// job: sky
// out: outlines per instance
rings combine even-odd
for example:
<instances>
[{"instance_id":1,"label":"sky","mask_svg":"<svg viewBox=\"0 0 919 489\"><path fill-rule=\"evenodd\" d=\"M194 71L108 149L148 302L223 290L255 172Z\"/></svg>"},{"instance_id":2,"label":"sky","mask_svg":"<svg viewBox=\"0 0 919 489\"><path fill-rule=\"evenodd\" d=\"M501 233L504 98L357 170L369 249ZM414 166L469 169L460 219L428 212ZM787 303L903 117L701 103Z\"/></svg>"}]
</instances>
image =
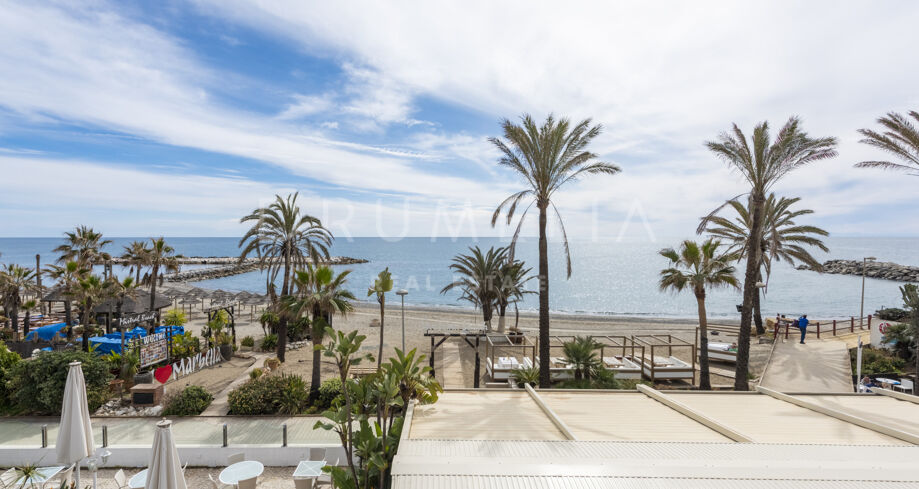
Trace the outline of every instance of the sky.
<instances>
[{"instance_id":1,"label":"sky","mask_svg":"<svg viewBox=\"0 0 919 489\"><path fill-rule=\"evenodd\" d=\"M838 137L839 156L795 171L775 188L778 194L802 197L801 205L816 212L805 221L845 236L919 236L917 177L852 167L857 162L882 156L859 141L858 128L877 127L876 119L888 112L919 110L919 65L915 59L919 2L792 1L504 2L351 1L341 2L211 0L146 2L89 0L82 2L4 2L0 23L0 236L56 236L81 223L113 236L240 236L246 228L238 218L282 195L298 191L302 211L320 218L336 236L509 236L514 228L490 223L491 212L506 196L525 187L516 175L497 165L498 153L486 138L500 136L500 122L527 113L542 121L549 113L579 121L588 117L604 128L591 147L601 160L620 165L621 174L584 179L568 185L554 197L570 238L691 235L701 216L744 190L743 179L705 149L705 144L736 123L747 133L762 120L777 128L791 116L800 116L809 135ZM536 219L529 219L523 234L536 233Z\"/></svg>"}]
</instances>

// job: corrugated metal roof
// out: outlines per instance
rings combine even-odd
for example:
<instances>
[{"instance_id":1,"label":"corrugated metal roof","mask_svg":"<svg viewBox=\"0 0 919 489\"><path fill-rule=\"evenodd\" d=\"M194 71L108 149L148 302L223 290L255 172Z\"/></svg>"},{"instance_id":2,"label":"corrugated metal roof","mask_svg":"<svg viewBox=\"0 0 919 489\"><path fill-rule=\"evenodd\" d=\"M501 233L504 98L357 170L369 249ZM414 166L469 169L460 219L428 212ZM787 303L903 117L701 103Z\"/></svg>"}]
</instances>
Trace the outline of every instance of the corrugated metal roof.
<instances>
[{"instance_id":1,"label":"corrugated metal roof","mask_svg":"<svg viewBox=\"0 0 919 489\"><path fill-rule=\"evenodd\" d=\"M419 405L415 407L409 437L414 439L433 438L513 440L520 439L560 440L566 438L534 401L526 391L512 391L490 392L486 395L476 392L450 392L442 394L437 403L429 405Z\"/></svg>"},{"instance_id":2,"label":"corrugated metal roof","mask_svg":"<svg viewBox=\"0 0 919 489\"><path fill-rule=\"evenodd\" d=\"M822 395L795 395L795 397L816 403L821 406L836 410L915 434L919 434L919 405L911 402L878 395L848 395L844 396Z\"/></svg>"},{"instance_id":3,"label":"corrugated metal roof","mask_svg":"<svg viewBox=\"0 0 919 489\"><path fill-rule=\"evenodd\" d=\"M581 489L735 489L739 488L750 489L914 489L919 487L919 483L913 482L844 481L810 480L770 480L724 479L640 478L552 477L528 476L509 476L497 477L475 476L393 476L393 489Z\"/></svg>"}]
</instances>

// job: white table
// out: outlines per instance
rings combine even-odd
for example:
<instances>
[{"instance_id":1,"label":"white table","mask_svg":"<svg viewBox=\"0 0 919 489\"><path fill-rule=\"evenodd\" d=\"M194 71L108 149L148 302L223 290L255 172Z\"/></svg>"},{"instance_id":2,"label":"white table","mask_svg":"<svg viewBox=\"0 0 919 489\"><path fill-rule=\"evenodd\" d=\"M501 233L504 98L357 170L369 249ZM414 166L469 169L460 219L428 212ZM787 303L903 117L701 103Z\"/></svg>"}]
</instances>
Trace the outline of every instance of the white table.
<instances>
[{"instance_id":1,"label":"white table","mask_svg":"<svg viewBox=\"0 0 919 489\"><path fill-rule=\"evenodd\" d=\"M219 481L224 484L232 485L236 485L241 481L256 478L262 474L264 470L263 464L257 461L243 461L231 465L225 468L219 475Z\"/></svg>"},{"instance_id":2,"label":"white table","mask_svg":"<svg viewBox=\"0 0 919 489\"><path fill-rule=\"evenodd\" d=\"M132 476L128 483L128 487L131 489L144 489L146 482L147 474L149 469L145 469Z\"/></svg>"},{"instance_id":3,"label":"white table","mask_svg":"<svg viewBox=\"0 0 919 489\"><path fill-rule=\"evenodd\" d=\"M293 478L314 478L323 474L321 468L328 464L324 461L300 461L293 474Z\"/></svg>"},{"instance_id":4,"label":"white table","mask_svg":"<svg viewBox=\"0 0 919 489\"><path fill-rule=\"evenodd\" d=\"M53 478L67 467L63 466L50 466L48 467L40 467L36 469L36 475L27 479L16 479L17 475L15 472L11 480L4 480L4 484L11 484L10 487L24 487L29 488L37 486L40 487L45 483Z\"/></svg>"},{"instance_id":5,"label":"white table","mask_svg":"<svg viewBox=\"0 0 919 489\"><path fill-rule=\"evenodd\" d=\"M897 380L885 378L876 378L875 381L876 382L884 384L893 385L900 385L900 382Z\"/></svg>"}]
</instances>

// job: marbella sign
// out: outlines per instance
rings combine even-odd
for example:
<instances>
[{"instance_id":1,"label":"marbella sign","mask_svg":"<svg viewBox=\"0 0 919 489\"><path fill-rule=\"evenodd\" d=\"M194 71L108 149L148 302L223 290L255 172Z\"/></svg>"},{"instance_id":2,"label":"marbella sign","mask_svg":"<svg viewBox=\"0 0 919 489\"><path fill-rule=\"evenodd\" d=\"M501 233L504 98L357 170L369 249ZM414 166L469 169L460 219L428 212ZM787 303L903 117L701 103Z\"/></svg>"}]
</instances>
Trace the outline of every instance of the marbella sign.
<instances>
[{"instance_id":1,"label":"marbella sign","mask_svg":"<svg viewBox=\"0 0 919 489\"><path fill-rule=\"evenodd\" d=\"M172 364L172 374L173 378L178 379L183 376L189 375L207 367L220 363L223 359L218 348L211 348L192 357L188 357Z\"/></svg>"}]
</instances>

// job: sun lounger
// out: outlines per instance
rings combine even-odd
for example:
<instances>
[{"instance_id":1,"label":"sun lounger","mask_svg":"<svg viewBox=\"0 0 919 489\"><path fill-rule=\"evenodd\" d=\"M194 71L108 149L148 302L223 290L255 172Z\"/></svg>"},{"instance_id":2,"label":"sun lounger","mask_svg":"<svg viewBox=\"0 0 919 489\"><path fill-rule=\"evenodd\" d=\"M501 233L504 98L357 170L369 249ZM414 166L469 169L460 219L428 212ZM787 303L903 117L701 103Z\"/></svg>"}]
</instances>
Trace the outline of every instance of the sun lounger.
<instances>
[{"instance_id":1,"label":"sun lounger","mask_svg":"<svg viewBox=\"0 0 919 489\"><path fill-rule=\"evenodd\" d=\"M642 360L642 373L653 381L665 379L694 379L694 371L690 364L672 356L668 357L655 356L653 359L647 357Z\"/></svg>"},{"instance_id":2,"label":"sun lounger","mask_svg":"<svg viewBox=\"0 0 919 489\"><path fill-rule=\"evenodd\" d=\"M710 360L732 363L736 363L736 347L729 343L708 341L708 355Z\"/></svg>"},{"instance_id":3,"label":"sun lounger","mask_svg":"<svg viewBox=\"0 0 919 489\"><path fill-rule=\"evenodd\" d=\"M621 379L641 379L641 369L639 365L627 357L609 356L605 356L603 359L604 366L608 369L614 372L616 378Z\"/></svg>"}]
</instances>

